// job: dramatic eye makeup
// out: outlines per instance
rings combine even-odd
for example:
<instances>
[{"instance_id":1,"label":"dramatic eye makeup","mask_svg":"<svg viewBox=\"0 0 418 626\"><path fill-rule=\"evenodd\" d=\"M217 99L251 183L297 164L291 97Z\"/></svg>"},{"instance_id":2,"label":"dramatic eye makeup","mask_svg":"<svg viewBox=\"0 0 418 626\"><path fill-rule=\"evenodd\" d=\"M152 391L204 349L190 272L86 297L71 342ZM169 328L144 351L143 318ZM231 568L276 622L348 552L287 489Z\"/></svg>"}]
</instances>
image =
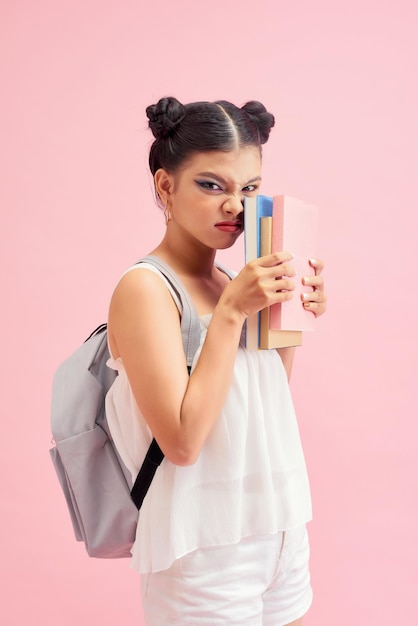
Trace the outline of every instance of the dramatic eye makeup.
<instances>
[{"instance_id":1,"label":"dramatic eye makeup","mask_svg":"<svg viewBox=\"0 0 418 626\"><path fill-rule=\"evenodd\" d=\"M212 191L223 191L227 189L229 182L222 177L217 175L210 172L203 172L195 179L195 183L205 190ZM258 188L262 178L258 176L250 180L247 184L242 187L241 191L245 193L251 193L255 192Z\"/></svg>"},{"instance_id":2,"label":"dramatic eye makeup","mask_svg":"<svg viewBox=\"0 0 418 626\"><path fill-rule=\"evenodd\" d=\"M256 191L259 187L258 183L257 185L251 184L252 185L247 185L241 189L244 192L250 193Z\"/></svg>"},{"instance_id":3,"label":"dramatic eye makeup","mask_svg":"<svg viewBox=\"0 0 418 626\"><path fill-rule=\"evenodd\" d=\"M201 180L196 179L195 181L198 185L204 189L211 191L220 191L223 189L218 185L220 184L211 181Z\"/></svg>"}]
</instances>

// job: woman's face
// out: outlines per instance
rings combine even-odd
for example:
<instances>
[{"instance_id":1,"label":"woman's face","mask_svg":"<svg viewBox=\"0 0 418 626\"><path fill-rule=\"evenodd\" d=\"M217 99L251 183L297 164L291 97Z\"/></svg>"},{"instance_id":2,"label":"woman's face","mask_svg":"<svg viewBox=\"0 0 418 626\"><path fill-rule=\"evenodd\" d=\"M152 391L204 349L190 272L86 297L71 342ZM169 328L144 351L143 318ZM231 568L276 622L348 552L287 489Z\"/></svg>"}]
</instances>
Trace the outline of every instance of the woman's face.
<instances>
[{"instance_id":1,"label":"woman's face","mask_svg":"<svg viewBox=\"0 0 418 626\"><path fill-rule=\"evenodd\" d=\"M166 187L168 192L165 198L172 215L168 227L171 231L188 238L193 238L208 247L214 249L229 248L243 231L243 197L256 195L261 182L261 156L258 147L250 146L226 152L222 151L197 153L178 171L171 175L167 174Z\"/></svg>"}]
</instances>

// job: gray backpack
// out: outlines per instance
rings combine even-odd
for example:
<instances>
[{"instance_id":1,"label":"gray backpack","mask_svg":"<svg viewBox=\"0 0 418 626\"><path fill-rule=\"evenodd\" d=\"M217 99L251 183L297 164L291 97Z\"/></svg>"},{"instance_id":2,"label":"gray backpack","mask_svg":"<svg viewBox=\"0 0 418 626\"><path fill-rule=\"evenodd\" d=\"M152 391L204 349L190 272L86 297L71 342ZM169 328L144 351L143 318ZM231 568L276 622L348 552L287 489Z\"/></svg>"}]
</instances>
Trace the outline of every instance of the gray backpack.
<instances>
[{"instance_id":1,"label":"gray backpack","mask_svg":"<svg viewBox=\"0 0 418 626\"><path fill-rule=\"evenodd\" d=\"M130 489L131 477L114 446L109 430L105 413L105 396L117 373L106 366L109 355L107 344L107 326L103 324L68 358L61 364L54 376L52 390L51 428L55 446L49 451L69 508L76 539L84 542L89 555L93 557L114 558L131 556L130 550L134 541L140 507L156 470L164 457L155 439L151 444L132 490ZM200 343L200 323L196 309L179 279L171 269L157 257L148 256L138 261L152 264L166 277L178 298L184 350L189 371L196 351ZM231 278L230 271L224 270Z\"/></svg>"}]
</instances>

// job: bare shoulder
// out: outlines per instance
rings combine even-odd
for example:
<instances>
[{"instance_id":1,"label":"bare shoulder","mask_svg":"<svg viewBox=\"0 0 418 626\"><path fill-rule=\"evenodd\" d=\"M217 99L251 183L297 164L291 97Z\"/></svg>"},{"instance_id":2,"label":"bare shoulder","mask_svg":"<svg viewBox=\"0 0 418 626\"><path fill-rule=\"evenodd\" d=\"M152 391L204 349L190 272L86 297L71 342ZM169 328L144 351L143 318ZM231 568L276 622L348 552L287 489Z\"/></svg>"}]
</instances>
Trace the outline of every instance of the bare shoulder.
<instances>
[{"instance_id":1,"label":"bare shoulder","mask_svg":"<svg viewBox=\"0 0 418 626\"><path fill-rule=\"evenodd\" d=\"M125 273L119 281L115 288L111 302L111 307L115 303L119 304L124 302L126 297L131 305L131 300L137 298L146 299L146 296L153 297L163 297L165 294L170 299L170 295L163 281L161 276L149 268L138 265Z\"/></svg>"},{"instance_id":2,"label":"bare shoulder","mask_svg":"<svg viewBox=\"0 0 418 626\"><path fill-rule=\"evenodd\" d=\"M113 293L110 304L108 321L109 341L112 352L116 359L120 354L121 345L136 338L141 339L143 334L153 334L156 329L172 324L178 327L179 314L175 303L166 285L160 276L153 271L146 268L138 267L130 270L120 279Z\"/></svg>"}]
</instances>

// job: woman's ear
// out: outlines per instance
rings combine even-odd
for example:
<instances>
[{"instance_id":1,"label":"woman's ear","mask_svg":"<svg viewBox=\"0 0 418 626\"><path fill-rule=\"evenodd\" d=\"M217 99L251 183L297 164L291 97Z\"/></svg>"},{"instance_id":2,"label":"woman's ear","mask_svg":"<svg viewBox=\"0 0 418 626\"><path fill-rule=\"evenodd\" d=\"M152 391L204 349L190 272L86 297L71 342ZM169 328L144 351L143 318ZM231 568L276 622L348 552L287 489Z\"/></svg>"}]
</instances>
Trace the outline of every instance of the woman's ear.
<instances>
[{"instance_id":1,"label":"woman's ear","mask_svg":"<svg viewBox=\"0 0 418 626\"><path fill-rule=\"evenodd\" d=\"M167 206L168 199L174 188L173 179L171 175L164 169L160 168L155 172L154 179L155 187L156 191L164 206Z\"/></svg>"}]
</instances>

